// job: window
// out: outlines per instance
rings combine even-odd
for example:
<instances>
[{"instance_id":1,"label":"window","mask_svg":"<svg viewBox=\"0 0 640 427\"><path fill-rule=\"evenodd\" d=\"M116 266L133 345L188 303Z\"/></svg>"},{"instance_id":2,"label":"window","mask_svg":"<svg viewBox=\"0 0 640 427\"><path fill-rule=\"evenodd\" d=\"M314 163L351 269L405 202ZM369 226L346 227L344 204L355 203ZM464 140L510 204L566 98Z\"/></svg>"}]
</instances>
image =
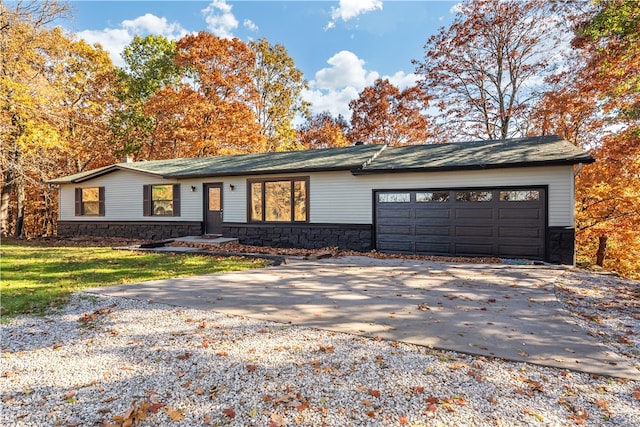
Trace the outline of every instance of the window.
<instances>
[{"instance_id":1,"label":"window","mask_svg":"<svg viewBox=\"0 0 640 427\"><path fill-rule=\"evenodd\" d=\"M180 216L180 184L164 184L162 185L144 185L143 190L143 216Z\"/></svg>"},{"instance_id":2,"label":"window","mask_svg":"<svg viewBox=\"0 0 640 427\"><path fill-rule=\"evenodd\" d=\"M416 202L449 202L449 192L416 192Z\"/></svg>"},{"instance_id":3,"label":"window","mask_svg":"<svg viewBox=\"0 0 640 427\"><path fill-rule=\"evenodd\" d=\"M381 203L403 203L410 202L410 193L378 193L378 201Z\"/></svg>"},{"instance_id":4,"label":"window","mask_svg":"<svg viewBox=\"0 0 640 427\"><path fill-rule=\"evenodd\" d=\"M492 199L492 195L491 191L457 191L456 194L456 201L474 201L478 202L491 201Z\"/></svg>"},{"instance_id":5,"label":"window","mask_svg":"<svg viewBox=\"0 0 640 427\"><path fill-rule=\"evenodd\" d=\"M105 216L105 211L104 203L105 195L104 197L105 187L89 187L85 188L75 188L75 216Z\"/></svg>"},{"instance_id":6,"label":"window","mask_svg":"<svg viewBox=\"0 0 640 427\"><path fill-rule=\"evenodd\" d=\"M537 190L516 190L514 191L500 191L500 201L538 201L540 198L540 192Z\"/></svg>"},{"instance_id":7,"label":"window","mask_svg":"<svg viewBox=\"0 0 640 427\"><path fill-rule=\"evenodd\" d=\"M248 204L249 208L248 215L250 222L308 222L308 195L309 177L300 178L265 180L248 180Z\"/></svg>"}]
</instances>

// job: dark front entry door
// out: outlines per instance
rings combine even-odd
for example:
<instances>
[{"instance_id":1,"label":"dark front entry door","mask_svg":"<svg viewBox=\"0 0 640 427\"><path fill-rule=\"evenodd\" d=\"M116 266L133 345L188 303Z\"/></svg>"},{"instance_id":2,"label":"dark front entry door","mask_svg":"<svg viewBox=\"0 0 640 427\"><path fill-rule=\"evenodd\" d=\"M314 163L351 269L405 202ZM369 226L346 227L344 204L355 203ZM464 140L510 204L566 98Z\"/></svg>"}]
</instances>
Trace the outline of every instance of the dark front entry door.
<instances>
[{"instance_id":1,"label":"dark front entry door","mask_svg":"<svg viewBox=\"0 0 640 427\"><path fill-rule=\"evenodd\" d=\"M204 186L205 230L205 234L221 234L222 232L223 212L222 205L222 183L217 183L215 184L205 184Z\"/></svg>"}]
</instances>

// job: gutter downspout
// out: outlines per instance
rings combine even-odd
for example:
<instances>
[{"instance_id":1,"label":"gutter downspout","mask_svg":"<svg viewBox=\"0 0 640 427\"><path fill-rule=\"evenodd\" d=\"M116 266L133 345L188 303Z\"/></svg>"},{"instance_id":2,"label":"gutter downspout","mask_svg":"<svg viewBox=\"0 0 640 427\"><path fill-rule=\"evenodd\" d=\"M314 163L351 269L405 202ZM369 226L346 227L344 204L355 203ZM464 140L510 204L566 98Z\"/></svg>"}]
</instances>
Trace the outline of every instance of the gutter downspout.
<instances>
[{"instance_id":1,"label":"gutter downspout","mask_svg":"<svg viewBox=\"0 0 640 427\"><path fill-rule=\"evenodd\" d=\"M584 165L584 164L580 162L575 170L573 174L574 178L579 174L582 169Z\"/></svg>"}]
</instances>

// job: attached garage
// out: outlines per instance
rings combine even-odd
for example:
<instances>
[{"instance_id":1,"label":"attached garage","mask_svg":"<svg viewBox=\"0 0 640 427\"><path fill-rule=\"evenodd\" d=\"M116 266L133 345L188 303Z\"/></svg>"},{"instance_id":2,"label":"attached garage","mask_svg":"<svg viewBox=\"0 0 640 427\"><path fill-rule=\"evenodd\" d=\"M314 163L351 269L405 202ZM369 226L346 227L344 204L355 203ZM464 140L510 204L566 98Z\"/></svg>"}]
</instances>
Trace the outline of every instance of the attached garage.
<instances>
[{"instance_id":1,"label":"attached garage","mask_svg":"<svg viewBox=\"0 0 640 427\"><path fill-rule=\"evenodd\" d=\"M492 256L514 258L544 259L546 220L546 187L528 187L524 188L488 188L375 191L375 229L376 249L382 252L396 252L427 255L483 256Z\"/></svg>"}]
</instances>

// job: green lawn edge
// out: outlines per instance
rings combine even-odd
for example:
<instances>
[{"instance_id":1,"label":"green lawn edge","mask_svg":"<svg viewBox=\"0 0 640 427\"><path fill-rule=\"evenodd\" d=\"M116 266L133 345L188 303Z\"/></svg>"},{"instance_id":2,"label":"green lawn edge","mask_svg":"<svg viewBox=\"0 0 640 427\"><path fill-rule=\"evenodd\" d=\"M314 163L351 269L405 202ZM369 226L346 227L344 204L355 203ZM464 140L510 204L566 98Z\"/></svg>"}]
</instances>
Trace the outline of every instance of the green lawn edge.
<instances>
[{"instance_id":1,"label":"green lawn edge","mask_svg":"<svg viewBox=\"0 0 640 427\"><path fill-rule=\"evenodd\" d=\"M214 256L198 254L185 254L163 253L118 250L106 247L49 246L13 241L0 244L0 322L5 323L19 315L35 315L39 316L56 311L68 303L69 299L74 292L85 289L122 284L207 274L262 268L271 264L269 260L254 258Z\"/></svg>"}]
</instances>

